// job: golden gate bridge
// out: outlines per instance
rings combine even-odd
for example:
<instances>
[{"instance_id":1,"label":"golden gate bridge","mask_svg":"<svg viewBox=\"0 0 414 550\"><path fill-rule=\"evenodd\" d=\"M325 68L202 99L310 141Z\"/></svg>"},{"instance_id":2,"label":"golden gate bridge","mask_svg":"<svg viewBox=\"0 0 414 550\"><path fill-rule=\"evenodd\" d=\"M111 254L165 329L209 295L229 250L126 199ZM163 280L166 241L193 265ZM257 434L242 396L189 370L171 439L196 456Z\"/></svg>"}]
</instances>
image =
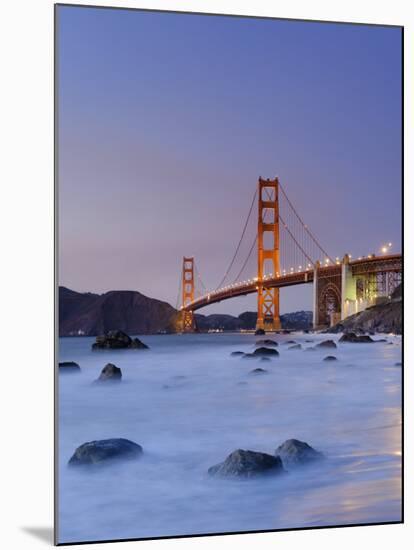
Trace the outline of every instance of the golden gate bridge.
<instances>
[{"instance_id":1,"label":"golden gate bridge","mask_svg":"<svg viewBox=\"0 0 414 550\"><path fill-rule=\"evenodd\" d=\"M389 297L402 280L402 254L388 254L391 245L383 247L381 255L372 254L354 259L346 253L342 258L330 256L303 220L293 205L277 177L273 180L259 178L257 186L238 242L229 264L217 286L208 291L199 273L194 257L183 257L178 298L181 302L179 323L181 332L194 332L196 328L194 312L203 307L235 297L257 293L257 328L268 332L281 330L279 311L279 296L281 288L302 284L313 284L313 325L316 330L332 325L352 314L363 310ZM246 240L247 230L256 205L257 211L257 232L235 277L229 276L241 257L242 243ZM257 262L257 270L254 277L243 279L246 269L255 251Z\"/></svg>"}]
</instances>

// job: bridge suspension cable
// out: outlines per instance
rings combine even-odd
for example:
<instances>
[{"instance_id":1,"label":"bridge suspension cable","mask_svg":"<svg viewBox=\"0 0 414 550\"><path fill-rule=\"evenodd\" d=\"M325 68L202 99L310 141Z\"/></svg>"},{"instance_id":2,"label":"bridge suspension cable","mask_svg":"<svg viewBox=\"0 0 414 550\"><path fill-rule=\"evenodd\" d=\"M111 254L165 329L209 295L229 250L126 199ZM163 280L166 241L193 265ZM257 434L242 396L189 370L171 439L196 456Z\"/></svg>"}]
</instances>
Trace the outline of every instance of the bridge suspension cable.
<instances>
[{"instance_id":1,"label":"bridge suspension cable","mask_svg":"<svg viewBox=\"0 0 414 550\"><path fill-rule=\"evenodd\" d=\"M279 187L283 195L291 209L299 221L302 227L317 247L323 254L325 258L328 258L332 263L333 261L332 259L304 222L291 202L284 189L279 181Z\"/></svg>"},{"instance_id":2,"label":"bridge suspension cable","mask_svg":"<svg viewBox=\"0 0 414 550\"><path fill-rule=\"evenodd\" d=\"M284 221L279 212L279 218L283 225L283 226L291 237L295 243L310 263L313 263L314 261L306 252L302 247L298 241L296 239L290 230L288 226Z\"/></svg>"},{"instance_id":3,"label":"bridge suspension cable","mask_svg":"<svg viewBox=\"0 0 414 550\"><path fill-rule=\"evenodd\" d=\"M256 188L246 220L238 243L233 256L227 269L219 284L217 285L216 290L220 288L223 284L232 268L240 248L243 239L246 231L255 202L257 194L257 188ZM241 268L244 269L245 265ZM245 264L248 261L246 260Z\"/></svg>"},{"instance_id":4,"label":"bridge suspension cable","mask_svg":"<svg viewBox=\"0 0 414 550\"><path fill-rule=\"evenodd\" d=\"M176 303L176 310L179 310L181 305L182 293L182 278L181 269L179 273L179 278L178 291Z\"/></svg>"},{"instance_id":5,"label":"bridge suspension cable","mask_svg":"<svg viewBox=\"0 0 414 550\"><path fill-rule=\"evenodd\" d=\"M249 260L257 242L258 236L257 232L256 235L249 252L238 274L235 278L233 282L233 284L236 283L243 272Z\"/></svg>"},{"instance_id":6,"label":"bridge suspension cable","mask_svg":"<svg viewBox=\"0 0 414 550\"><path fill-rule=\"evenodd\" d=\"M199 273L196 262L194 262L194 269L197 280L197 282L199 282L205 294L208 292L206 287ZM200 295L202 294L198 291L198 286L200 285L195 285L196 292Z\"/></svg>"}]
</instances>

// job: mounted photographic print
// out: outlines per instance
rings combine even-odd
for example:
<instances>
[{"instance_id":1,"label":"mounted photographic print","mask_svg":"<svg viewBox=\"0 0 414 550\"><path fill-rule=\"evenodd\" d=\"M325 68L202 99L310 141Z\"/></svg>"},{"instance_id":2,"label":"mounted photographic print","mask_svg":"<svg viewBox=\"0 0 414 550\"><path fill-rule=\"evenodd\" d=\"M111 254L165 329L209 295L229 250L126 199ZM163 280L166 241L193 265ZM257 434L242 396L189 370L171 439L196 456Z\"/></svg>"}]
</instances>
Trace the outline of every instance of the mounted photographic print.
<instances>
[{"instance_id":1,"label":"mounted photographic print","mask_svg":"<svg viewBox=\"0 0 414 550\"><path fill-rule=\"evenodd\" d=\"M402 27L63 5L56 5L55 65L57 284L55 518L56 544L65 544L392 523L402 523L402 54Z\"/></svg>"}]
</instances>

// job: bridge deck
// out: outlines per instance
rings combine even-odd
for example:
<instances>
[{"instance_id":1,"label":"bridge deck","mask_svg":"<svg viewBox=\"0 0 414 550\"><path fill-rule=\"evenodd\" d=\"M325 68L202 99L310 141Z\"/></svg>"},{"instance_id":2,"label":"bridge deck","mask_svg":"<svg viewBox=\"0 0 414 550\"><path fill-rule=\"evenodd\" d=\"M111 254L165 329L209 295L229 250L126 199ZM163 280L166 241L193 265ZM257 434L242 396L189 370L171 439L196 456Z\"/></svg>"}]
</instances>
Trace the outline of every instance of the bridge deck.
<instances>
[{"instance_id":1,"label":"bridge deck","mask_svg":"<svg viewBox=\"0 0 414 550\"><path fill-rule=\"evenodd\" d=\"M235 297L242 296L253 293L257 291L257 279L250 280L232 284L207 294L187 304L184 309L188 311L195 311L209 305ZM392 254L394 255L366 257L349 262L353 275L394 271L401 271L402 267L402 254ZM303 271L284 274L278 277L265 277L263 281L264 288L280 288L313 282L314 274L314 269ZM319 277L327 276L331 276L341 271L341 263L333 264L319 267Z\"/></svg>"}]
</instances>

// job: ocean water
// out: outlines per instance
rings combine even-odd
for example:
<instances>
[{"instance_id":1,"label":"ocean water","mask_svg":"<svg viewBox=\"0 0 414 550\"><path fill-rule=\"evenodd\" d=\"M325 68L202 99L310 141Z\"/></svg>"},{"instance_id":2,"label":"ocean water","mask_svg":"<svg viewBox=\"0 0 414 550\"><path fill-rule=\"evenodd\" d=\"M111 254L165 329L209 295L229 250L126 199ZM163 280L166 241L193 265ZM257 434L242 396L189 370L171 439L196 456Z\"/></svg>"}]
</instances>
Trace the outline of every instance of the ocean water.
<instances>
[{"instance_id":1,"label":"ocean water","mask_svg":"<svg viewBox=\"0 0 414 550\"><path fill-rule=\"evenodd\" d=\"M279 341L280 356L268 362L230 357L232 350L252 351L258 337L248 334L163 335L142 337L151 350L91 351L92 338L61 338L60 343L60 360L75 360L82 369L80 374L60 374L58 408L59 434L58 542L68 542L215 533L395 521L401 520L401 367L395 365L401 358L401 337L386 335L387 343L365 344L339 344L336 350L288 350L287 340L293 339L307 347L328 337L337 340L339 336L296 334L270 337ZM229 453L239 448L271 453L289 437L304 440L326 455L326 460L310 466L290 471L287 475L245 480L214 479L207 475L208 467L224 460ZM67 463L77 446L88 441L115 437L127 438L143 446L144 453L140 459L96 468L68 468ZM123 381L116 385L92 384L108 361L122 368ZM265 374L253 375L250 371L259 366L267 370ZM324 362L323 357L334 354L337 362Z\"/></svg>"}]
</instances>

